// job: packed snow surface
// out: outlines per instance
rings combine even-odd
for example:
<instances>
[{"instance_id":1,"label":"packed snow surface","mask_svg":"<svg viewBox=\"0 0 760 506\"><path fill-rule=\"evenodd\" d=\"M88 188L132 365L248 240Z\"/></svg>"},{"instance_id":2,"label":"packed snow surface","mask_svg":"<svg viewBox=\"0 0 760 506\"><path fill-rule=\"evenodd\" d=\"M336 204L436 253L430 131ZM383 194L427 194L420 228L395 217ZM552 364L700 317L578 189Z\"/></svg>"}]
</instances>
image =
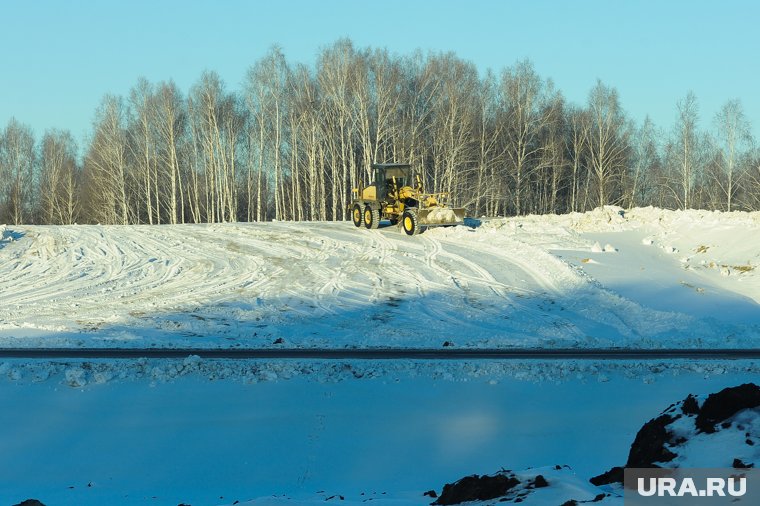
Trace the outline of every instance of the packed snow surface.
<instances>
[{"instance_id":1,"label":"packed snow surface","mask_svg":"<svg viewBox=\"0 0 760 506\"><path fill-rule=\"evenodd\" d=\"M760 334L760 279L756 267L760 261L760 213L676 212L650 208L629 210L608 207L581 214L467 221L469 226L431 229L411 238L392 225L376 230L357 229L347 222L232 224L154 226L6 226L0 242L0 346L158 346L263 347L277 342L299 347L439 347L445 340L459 347L685 346L754 347Z\"/></svg>"}]
</instances>

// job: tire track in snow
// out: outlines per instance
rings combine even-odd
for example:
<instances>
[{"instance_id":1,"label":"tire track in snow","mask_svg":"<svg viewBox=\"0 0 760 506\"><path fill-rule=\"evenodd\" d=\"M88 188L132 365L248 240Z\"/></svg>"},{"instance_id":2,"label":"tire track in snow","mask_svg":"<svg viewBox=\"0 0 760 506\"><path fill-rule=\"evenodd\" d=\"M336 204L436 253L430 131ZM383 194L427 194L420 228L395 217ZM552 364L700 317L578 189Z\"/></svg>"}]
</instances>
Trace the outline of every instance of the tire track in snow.
<instances>
[{"instance_id":1,"label":"tire track in snow","mask_svg":"<svg viewBox=\"0 0 760 506\"><path fill-rule=\"evenodd\" d=\"M69 293L73 281L88 282L91 290L97 289L107 283L112 273L112 266L108 259L108 251L101 247L101 251L96 255L88 255L87 250L82 258L74 261L72 250L67 251L60 245L64 242L61 229L53 227L40 227L25 249L17 258L18 262L25 263L32 269L23 269L20 277L14 278L3 275L3 279L6 283L11 282L17 288L10 290L1 289L2 293L8 295L7 303L35 304L45 301L65 299ZM77 274L72 271L72 264L81 268ZM101 257L90 260L94 256ZM20 243L26 243L23 239Z\"/></svg>"},{"instance_id":2,"label":"tire track in snow","mask_svg":"<svg viewBox=\"0 0 760 506\"><path fill-rule=\"evenodd\" d=\"M395 254L398 250L396 245L387 237L385 232L380 230L369 230L373 249L377 250L377 259L378 263L376 272L369 271L368 275L371 279L373 290L371 300L375 302L390 299L392 295L387 285L387 280L395 269L393 268L398 264Z\"/></svg>"},{"instance_id":3,"label":"tire track in snow","mask_svg":"<svg viewBox=\"0 0 760 506\"><path fill-rule=\"evenodd\" d=\"M330 235L334 238L339 238L343 252L340 273L341 279L352 280L354 285L342 286L342 294L346 303L363 304L388 300L397 297L405 296L405 290L399 290L399 287L408 289L409 281L399 255L398 243L390 238L392 232L388 233L388 227L378 230L355 229L349 232L342 230L330 230Z\"/></svg>"},{"instance_id":4,"label":"tire track in snow","mask_svg":"<svg viewBox=\"0 0 760 506\"><path fill-rule=\"evenodd\" d=\"M427 261L440 265L438 258L448 259L450 265L457 266L450 270L439 268L441 278L447 276L468 295L466 299L471 306L480 307L484 304L499 315L508 310L510 314L518 313L529 318L535 322L542 321L549 325L557 326L556 317L550 315L542 309L536 307L536 296L541 300L545 293L543 289L550 285L553 290L557 288L547 282L548 276L532 267L530 261L515 261L518 256L512 252L499 249L485 243L477 243L477 256L471 254L472 249L468 249L469 257L462 251L463 247L455 240L443 238L438 241L431 237L427 241L441 243L428 257ZM534 290L524 287L518 287L515 282L499 281L495 275L500 272L509 272L514 276L521 272L541 290Z\"/></svg>"},{"instance_id":5,"label":"tire track in snow","mask_svg":"<svg viewBox=\"0 0 760 506\"><path fill-rule=\"evenodd\" d=\"M500 282L489 272L483 268L476 262L469 260L466 256L459 254L453 252L454 242L443 240L439 242L437 257L439 255L451 259L452 264L464 267L472 271L474 275L467 274L461 270L451 271L443 270L444 275L449 275L453 280L464 279L477 285L482 285L495 294L497 297L511 301L509 293L513 287ZM443 249L439 244L445 244L447 249Z\"/></svg>"},{"instance_id":6,"label":"tire track in snow","mask_svg":"<svg viewBox=\"0 0 760 506\"><path fill-rule=\"evenodd\" d=\"M158 308L184 307L192 303L202 303L211 297L234 292L235 288L250 283L256 272L261 271L261 262L243 262L238 258L219 253L210 240L204 253L202 248L193 249L187 245L197 240L192 227L175 228L160 241L152 235L156 229L144 227L124 227L116 234L106 228L81 226L42 229L38 235L50 234L56 241L63 232L73 236L81 247L71 248L68 255L58 255L55 259L48 253L52 247L40 247L46 240L32 241L20 258L38 253L42 264L52 264L59 276L53 277L40 272L23 274L26 290L16 290L11 300L4 300L6 304L34 305L44 301L55 302L60 306L68 307L69 311L63 311L58 307L58 318L72 323L68 315L73 312L80 321L103 321L103 315L118 313L124 318L133 312L137 315L151 313ZM166 239L179 235L174 237L175 247L168 245ZM190 264L186 270L182 264Z\"/></svg>"},{"instance_id":7,"label":"tire track in snow","mask_svg":"<svg viewBox=\"0 0 760 506\"><path fill-rule=\"evenodd\" d=\"M330 251L340 251L344 246L340 243L323 235L317 235L310 231L303 238L311 243L316 242L321 245L317 248L307 248L302 258L304 262L304 269L310 274L314 281L314 287L307 284L302 285L304 294L311 303L325 314L335 314L334 301L338 299L340 293L343 289L341 267L333 267ZM314 296L308 296L311 292Z\"/></svg>"},{"instance_id":8,"label":"tire track in snow","mask_svg":"<svg viewBox=\"0 0 760 506\"><path fill-rule=\"evenodd\" d=\"M432 335L453 325L480 331L496 324L499 310L511 303L527 314L541 316L535 305L521 302L514 294L539 295L528 287L517 287L501 270L517 270L538 286L551 285L552 277L543 277L515 259L518 254L476 241L467 242L466 247L447 235L432 233L410 238L391 226L376 230L356 229L346 223L282 223L107 227L100 226L28 227L24 238L0 250L0 321L42 328L38 322L80 332L110 324L163 331L165 323L177 322L188 335L211 335L226 321L242 331L259 326L252 320L260 315L269 326L302 325L305 333L311 318L367 309L389 328L422 322ZM29 315L31 307L37 312L35 319Z\"/></svg>"}]
</instances>

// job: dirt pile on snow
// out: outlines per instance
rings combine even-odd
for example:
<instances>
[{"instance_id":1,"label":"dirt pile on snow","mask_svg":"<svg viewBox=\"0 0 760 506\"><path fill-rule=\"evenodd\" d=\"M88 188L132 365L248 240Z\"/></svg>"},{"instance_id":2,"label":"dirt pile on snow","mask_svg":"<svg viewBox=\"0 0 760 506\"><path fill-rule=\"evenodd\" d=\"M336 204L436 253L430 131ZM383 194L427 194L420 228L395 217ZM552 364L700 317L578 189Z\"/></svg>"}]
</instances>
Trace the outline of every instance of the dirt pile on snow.
<instances>
[{"instance_id":1,"label":"dirt pile on snow","mask_svg":"<svg viewBox=\"0 0 760 506\"><path fill-rule=\"evenodd\" d=\"M701 408L697 410L695 424L696 428L705 433L714 433L716 424L723 422L738 412L747 409L754 409L760 407L760 387L754 384L749 383L737 387L725 389L716 394L711 394L705 401Z\"/></svg>"},{"instance_id":2,"label":"dirt pile on snow","mask_svg":"<svg viewBox=\"0 0 760 506\"><path fill-rule=\"evenodd\" d=\"M711 468L728 467L753 467L760 463L760 387L751 383L730 387L701 399L691 394L684 400L672 405L657 417L647 422L637 434L631 447L625 468L642 468L663 467L670 468L693 467ZM616 467L590 480L592 484L599 485L623 481L623 467ZM722 448L719 452L714 451L716 447Z\"/></svg>"},{"instance_id":3,"label":"dirt pile on snow","mask_svg":"<svg viewBox=\"0 0 760 506\"><path fill-rule=\"evenodd\" d=\"M667 448L667 444L671 442L668 427L676 418L667 413L647 422L639 431L631 447L626 467L633 468L645 468L652 467L655 462L659 463L671 461L677 456Z\"/></svg>"},{"instance_id":4,"label":"dirt pile on snow","mask_svg":"<svg viewBox=\"0 0 760 506\"><path fill-rule=\"evenodd\" d=\"M522 483L511 472L501 472L494 475L485 475L481 476L475 475L465 477L451 484L446 484L439 498L431 504L440 505L452 505L477 500L487 500L505 496L511 490ZM544 483L546 481L541 477Z\"/></svg>"},{"instance_id":5,"label":"dirt pile on snow","mask_svg":"<svg viewBox=\"0 0 760 506\"><path fill-rule=\"evenodd\" d=\"M617 503L618 498L580 481L568 466L552 466L516 472L508 470L502 470L492 475L474 475L465 477L453 483L445 485L439 498L431 505L480 504L490 505L505 502L511 502L529 505L554 504L577 504L581 502L590 502L606 504Z\"/></svg>"}]
</instances>

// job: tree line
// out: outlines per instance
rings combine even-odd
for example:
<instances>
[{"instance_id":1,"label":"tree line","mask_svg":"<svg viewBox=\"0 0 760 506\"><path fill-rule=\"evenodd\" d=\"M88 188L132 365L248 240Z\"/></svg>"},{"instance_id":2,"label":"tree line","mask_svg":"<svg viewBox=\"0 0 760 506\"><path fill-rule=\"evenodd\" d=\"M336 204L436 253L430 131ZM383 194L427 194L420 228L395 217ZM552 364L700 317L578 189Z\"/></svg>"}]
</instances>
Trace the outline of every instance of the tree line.
<instances>
[{"instance_id":1,"label":"tree line","mask_svg":"<svg viewBox=\"0 0 760 506\"><path fill-rule=\"evenodd\" d=\"M205 71L186 94L171 81L153 83L140 78L127 96L106 95L95 112L91 132L81 148L69 131L50 130L37 140L29 127L12 118L0 133L0 223L68 224L72 223L145 224L283 220L344 220L353 187L370 177L372 162L409 162L422 171L427 190L447 192L474 217L585 211L601 205L654 206L673 209L760 210L760 155L751 136L751 126L738 99L726 102L712 121L710 131L700 131L698 101L691 92L676 104L674 127L664 132L647 119L639 125L626 114L615 89L598 80L584 104L569 104L551 81L538 75L530 61L520 61L498 73L488 71L481 75L473 64L450 53L393 55L384 49L358 49L346 38L322 49L313 65L291 64L276 46L250 67L240 90L229 90L215 72Z\"/></svg>"}]
</instances>

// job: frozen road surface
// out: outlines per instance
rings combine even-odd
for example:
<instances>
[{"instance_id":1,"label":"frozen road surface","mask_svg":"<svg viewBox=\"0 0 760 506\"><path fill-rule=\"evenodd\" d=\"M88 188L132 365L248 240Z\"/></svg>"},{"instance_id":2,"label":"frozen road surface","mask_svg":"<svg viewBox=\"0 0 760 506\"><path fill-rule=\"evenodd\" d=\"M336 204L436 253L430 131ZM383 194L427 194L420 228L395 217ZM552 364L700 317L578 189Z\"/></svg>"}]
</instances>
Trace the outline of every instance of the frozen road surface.
<instances>
[{"instance_id":1,"label":"frozen road surface","mask_svg":"<svg viewBox=\"0 0 760 506\"><path fill-rule=\"evenodd\" d=\"M422 493L467 475L542 466L569 465L578 482L591 489L587 479L625 461L630 444L641 425L671 404L695 392L713 392L758 376L758 369L747 364L667 369L663 364L611 367L550 363L504 369L490 363L480 367L446 362L422 368L371 366L312 367L310 373L293 376L272 364L254 375L236 374L214 382L198 372L169 381L151 380L156 368L169 371L171 364L146 364L146 377L90 383L75 388L66 383L77 377L57 371L44 381L36 381L33 371L22 372L16 382L3 381L0 391L0 427L0 502L11 505L33 496L47 504L108 505L224 505L256 499L255 505L280 504L272 497L279 496L285 504L324 504L327 497L343 495L348 504L362 504L370 497L374 504L424 505L432 501ZM592 499L597 491L573 490L567 498ZM105 370L96 363L88 366L93 377Z\"/></svg>"}]
</instances>

